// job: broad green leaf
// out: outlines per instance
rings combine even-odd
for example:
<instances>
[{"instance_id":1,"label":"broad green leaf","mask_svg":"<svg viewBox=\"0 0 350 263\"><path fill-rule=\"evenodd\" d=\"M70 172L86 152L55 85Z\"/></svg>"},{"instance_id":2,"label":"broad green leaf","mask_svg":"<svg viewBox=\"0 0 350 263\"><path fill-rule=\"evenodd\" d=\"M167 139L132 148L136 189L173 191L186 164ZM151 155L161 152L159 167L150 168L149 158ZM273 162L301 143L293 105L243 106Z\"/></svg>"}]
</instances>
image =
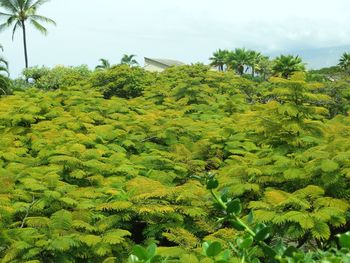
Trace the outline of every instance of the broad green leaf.
<instances>
[{"instance_id":1,"label":"broad green leaf","mask_svg":"<svg viewBox=\"0 0 350 263\"><path fill-rule=\"evenodd\" d=\"M236 215L239 215L241 213L242 209L241 203L239 199L235 199L233 200L228 203L227 204L227 210L226 208L227 213L232 213Z\"/></svg>"},{"instance_id":2,"label":"broad green leaf","mask_svg":"<svg viewBox=\"0 0 350 263\"><path fill-rule=\"evenodd\" d=\"M236 242L237 242L238 247L241 249L248 249L253 243L254 242L253 237L249 236L249 237L242 238L238 238Z\"/></svg>"},{"instance_id":3,"label":"broad green leaf","mask_svg":"<svg viewBox=\"0 0 350 263\"><path fill-rule=\"evenodd\" d=\"M215 179L209 179L207 183L207 189L209 190L216 189L219 185L219 184L218 180L214 178Z\"/></svg>"},{"instance_id":4,"label":"broad green leaf","mask_svg":"<svg viewBox=\"0 0 350 263\"><path fill-rule=\"evenodd\" d=\"M257 241L263 241L267 239L271 234L272 229L270 228L272 227L266 227L264 228L263 228L257 232L254 238Z\"/></svg>"},{"instance_id":5,"label":"broad green leaf","mask_svg":"<svg viewBox=\"0 0 350 263\"><path fill-rule=\"evenodd\" d=\"M346 248L350 249L350 232L346 232L346 233L338 235L339 243L342 248Z\"/></svg>"},{"instance_id":6,"label":"broad green leaf","mask_svg":"<svg viewBox=\"0 0 350 263\"><path fill-rule=\"evenodd\" d=\"M148 252L146 249L139 245L135 245L132 250L133 251L133 255L137 256L138 259L142 260L146 260L150 259Z\"/></svg>"},{"instance_id":7,"label":"broad green leaf","mask_svg":"<svg viewBox=\"0 0 350 263\"><path fill-rule=\"evenodd\" d=\"M206 255L209 257L216 257L221 251L221 244L218 242L214 242L209 245L209 246L206 250Z\"/></svg>"}]
</instances>

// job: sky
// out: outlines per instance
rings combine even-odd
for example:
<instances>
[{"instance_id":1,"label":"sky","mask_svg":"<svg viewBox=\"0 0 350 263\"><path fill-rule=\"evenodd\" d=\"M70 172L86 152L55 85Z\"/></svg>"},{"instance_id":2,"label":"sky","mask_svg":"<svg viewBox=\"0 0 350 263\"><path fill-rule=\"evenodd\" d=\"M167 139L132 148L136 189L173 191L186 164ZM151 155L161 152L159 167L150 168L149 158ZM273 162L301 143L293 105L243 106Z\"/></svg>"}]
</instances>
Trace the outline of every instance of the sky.
<instances>
[{"instance_id":1,"label":"sky","mask_svg":"<svg viewBox=\"0 0 350 263\"><path fill-rule=\"evenodd\" d=\"M176 59L188 63L207 62L214 50L243 47L257 50L272 57L281 54L301 54L311 69L334 65L342 53L350 50L350 0L252 0L248 1L228 0L72 0L51 0L39 9L37 13L55 19L57 26L48 26L49 34L44 36L30 28L28 34L29 66L81 65L86 64L92 68L97 65L100 58L106 58L112 63L118 63L123 54L135 54L142 66L144 57ZM11 41L11 29L0 32L0 42L5 49L2 55L9 61L11 76L18 77L24 65L22 38L20 30L15 36L15 40Z\"/></svg>"}]
</instances>

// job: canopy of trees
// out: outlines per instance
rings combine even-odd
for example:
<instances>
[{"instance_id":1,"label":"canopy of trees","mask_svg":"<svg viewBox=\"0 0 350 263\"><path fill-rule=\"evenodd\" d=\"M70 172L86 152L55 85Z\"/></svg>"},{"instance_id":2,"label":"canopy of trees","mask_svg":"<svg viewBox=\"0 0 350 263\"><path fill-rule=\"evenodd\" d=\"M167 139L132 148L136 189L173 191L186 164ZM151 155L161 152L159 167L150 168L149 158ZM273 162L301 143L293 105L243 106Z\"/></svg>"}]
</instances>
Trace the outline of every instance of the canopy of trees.
<instances>
[{"instance_id":1,"label":"canopy of trees","mask_svg":"<svg viewBox=\"0 0 350 263\"><path fill-rule=\"evenodd\" d=\"M331 262L346 262L350 248L349 235L341 235L349 230L350 162L350 119L348 115L350 101L350 85L346 76L338 81L309 81L309 76L303 72L292 73L286 78L273 77L264 82L255 82L237 75L232 71L218 73L203 65L173 67L159 74L145 72L142 68L121 65L93 71L85 67L30 68L23 73L31 82L13 83L23 89L0 99L0 186L0 262L125 262L168 262L320 262L327 259ZM282 243L298 250L295 254L283 248ZM217 200L225 212L212 203ZM248 222L253 228L241 228ZM270 251L280 251L272 257Z\"/></svg>"}]
</instances>

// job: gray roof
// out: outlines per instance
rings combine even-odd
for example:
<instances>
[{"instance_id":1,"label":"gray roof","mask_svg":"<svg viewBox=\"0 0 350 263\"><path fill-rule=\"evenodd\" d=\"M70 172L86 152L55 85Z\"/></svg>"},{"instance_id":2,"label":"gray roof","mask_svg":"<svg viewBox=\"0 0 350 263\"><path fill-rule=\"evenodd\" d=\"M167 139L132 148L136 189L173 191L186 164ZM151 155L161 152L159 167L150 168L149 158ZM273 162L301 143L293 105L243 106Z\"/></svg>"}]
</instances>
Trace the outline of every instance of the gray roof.
<instances>
[{"instance_id":1,"label":"gray roof","mask_svg":"<svg viewBox=\"0 0 350 263\"><path fill-rule=\"evenodd\" d=\"M180 61L168 59L164 59L150 58L145 57L145 60L148 60L156 62L162 64L166 66L179 66L184 65L186 64Z\"/></svg>"}]
</instances>

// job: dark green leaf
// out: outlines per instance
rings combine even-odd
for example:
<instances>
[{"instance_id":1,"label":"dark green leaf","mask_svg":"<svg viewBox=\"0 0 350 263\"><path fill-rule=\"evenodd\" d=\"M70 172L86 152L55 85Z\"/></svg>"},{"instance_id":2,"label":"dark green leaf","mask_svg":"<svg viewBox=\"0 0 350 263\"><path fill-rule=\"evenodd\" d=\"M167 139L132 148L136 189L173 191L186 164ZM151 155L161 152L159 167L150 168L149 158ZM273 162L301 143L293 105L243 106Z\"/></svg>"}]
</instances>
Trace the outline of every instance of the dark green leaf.
<instances>
[{"instance_id":1,"label":"dark green leaf","mask_svg":"<svg viewBox=\"0 0 350 263\"><path fill-rule=\"evenodd\" d=\"M239 199L235 199L231 201L227 204L227 210L226 208L227 213L232 213L236 215L239 215L241 213L242 209L241 203Z\"/></svg>"},{"instance_id":2,"label":"dark green leaf","mask_svg":"<svg viewBox=\"0 0 350 263\"><path fill-rule=\"evenodd\" d=\"M221 193L221 198L223 202L227 202L228 198L228 193L229 193L226 187Z\"/></svg>"},{"instance_id":3,"label":"dark green leaf","mask_svg":"<svg viewBox=\"0 0 350 263\"><path fill-rule=\"evenodd\" d=\"M206 251L206 255L209 257L214 257L218 255L221 251L221 244L218 242L212 242L214 243L210 244Z\"/></svg>"},{"instance_id":4,"label":"dark green leaf","mask_svg":"<svg viewBox=\"0 0 350 263\"><path fill-rule=\"evenodd\" d=\"M260 247L261 247L265 255L273 259L275 258L276 254L276 252L269 246L263 243L261 244L260 242Z\"/></svg>"},{"instance_id":5,"label":"dark green leaf","mask_svg":"<svg viewBox=\"0 0 350 263\"><path fill-rule=\"evenodd\" d=\"M253 243L253 237L249 236L250 237L242 238L238 238L237 240L237 244L240 249L246 249L250 247Z\"/></svg>"},{"instance_id":6,"label":"dark green leaf","mask_svg":"<svg viewBox=\"0 0 350 263\"><path fill-rule=\"evenodd\" d=\"M271 227L266 227L262 229L257 232L254 238L257 241L263 241L267 239L270 235L272 230Z\"/></svg>"},{"instance_id":7,"label":"dark green leaf","mask_svg":"<svg viewBox=\"0 0 350 263\"><path fill-rule=\"evenodd\" d=\"M207 189L212 190L212 189L216 189L219 185L219 183L217 179L213 178L214 179L209 179L207 182Z\"/></svg>"},{"instance_id":8,"label":"dark green leaf","mask_svg":"<svg viewBox=\"0 0 350 263\"><path fill-rule=\"evenodd\" d=\"M338 235L339 241L340 246L343 248L349 248L350 250L350 232L345 233L340 235Z\"/></svg>"},{"instance_id":9,"label":"dark green leaf","mask_svg":"<svg viewBox=\"0 0 350 263\"><path fill-rule=\"evenodd\" d=\"M137 256L140 260L148 260L150 258L146 249L139 245L137 245L133 247L133 255Z\"/></svg>"},{"instance_id":10,"label":"dark green leaf","mask_svg":"<svg viewBox=\"0 0 350 263\"><path fill-rule=\"evenodd\" d=\"M255 233L259 232L260 230L266 227L266 225L262 223L258 223L260 224L255 225L254 229L253 229Z\"/></svg>"}]
</instances>

